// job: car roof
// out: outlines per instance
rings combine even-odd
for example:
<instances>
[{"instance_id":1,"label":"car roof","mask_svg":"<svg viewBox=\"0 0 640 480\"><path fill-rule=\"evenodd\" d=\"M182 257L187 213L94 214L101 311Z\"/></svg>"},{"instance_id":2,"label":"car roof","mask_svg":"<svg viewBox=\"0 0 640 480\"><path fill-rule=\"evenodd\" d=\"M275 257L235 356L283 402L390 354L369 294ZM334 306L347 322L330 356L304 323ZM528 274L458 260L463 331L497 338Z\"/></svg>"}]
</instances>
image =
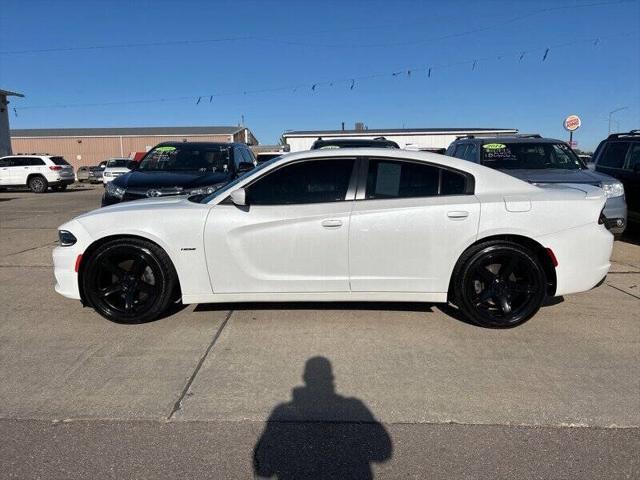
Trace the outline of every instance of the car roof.
<instances>
[{"instance_id":1,"label":"car roof","mask_svg":"<svg viewBox=\"0 0 640 480\"><path fill-rule=\"evenodd\" d=\"M187 142L177 141L168 141L157 144L154 148L161 146L174 146L176 147L185 145L194 146L200 146L204 147L215 146L231 146L242 147L249 148L246 144L235 142L232 143L228 142L220 142L198 141L191 141Z\"/></svg>"},{"instance_id":2,"label":"car roof","mask_svg":"<svg viewBox=\"0 0 640 480\"><path fill-rule=\"evenodd\" d=\"M490 143L543 143L541 144L550 143L566 143L565 141L551 138L524 136L506 136L486 137L482 137L466 137L455 139L457 140L453 143L466 141L475 142L483 144Z\"/></svg>"}]
</instances>

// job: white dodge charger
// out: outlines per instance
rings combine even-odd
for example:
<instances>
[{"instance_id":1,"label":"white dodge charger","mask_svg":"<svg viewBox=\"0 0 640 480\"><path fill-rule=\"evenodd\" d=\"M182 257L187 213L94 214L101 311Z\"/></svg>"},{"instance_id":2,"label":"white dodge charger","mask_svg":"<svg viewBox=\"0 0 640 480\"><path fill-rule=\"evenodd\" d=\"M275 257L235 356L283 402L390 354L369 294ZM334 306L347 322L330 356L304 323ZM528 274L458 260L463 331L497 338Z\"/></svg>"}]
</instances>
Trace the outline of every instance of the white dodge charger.
<instances>
[{"instance_id":1,"label":"white dodge charger","mask_svg":"<svg viewBox=\"0 0 640 480\"><path fill-rule=\"evenodd\" d=\"M208 196L158 198L124 203L86 213L59 227L60 245L53 251L57 292L67 297L78 299L112 321L131 323L149 321L164 313L180 297L183 303L303 301L385 301L452 302L468 319L487 327L513 327L534 316L547 296L558 296L591 289L604 279L609 269L613 238L603 224L604 191L596 187L564 185L541 188L471 162L429 153L379 149L314 150L281 156L263 164Z\"/></svg>"}]
</instances>

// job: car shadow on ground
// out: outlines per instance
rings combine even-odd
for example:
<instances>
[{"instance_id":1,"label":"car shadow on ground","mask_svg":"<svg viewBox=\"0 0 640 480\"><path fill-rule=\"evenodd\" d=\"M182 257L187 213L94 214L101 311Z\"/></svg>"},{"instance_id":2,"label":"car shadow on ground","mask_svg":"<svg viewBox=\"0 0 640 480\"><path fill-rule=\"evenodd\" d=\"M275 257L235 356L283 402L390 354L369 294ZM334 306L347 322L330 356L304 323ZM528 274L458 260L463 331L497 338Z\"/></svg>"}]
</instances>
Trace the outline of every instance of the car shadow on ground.
<instances>
[{"instance_id":1,"label":"car shadow on ground","mask_svg":"<svg viewBox=\"0 0 640 480\"><path fill-rule=\"evenodd\" d=\"M336 392L331 362L325 357L318 356L307 359L303 374L304 385L292 388L290 401L275 406L270 415L253 451L253 468L256 478L276 478L280 480L297 479L373 479L372 464L386 462L393 456L393 441L385 428L361 400L353 397L344 397Z\"/></svg>"},{"instance_id":2,"label":"car shadow on ground","mask_svg":"<svg viewBox=\"0 0 640 480\"><path fill-rule=\"evenodd\" d=\"M640 225L631 223L629 223L625 231L619 239L620 241L636 245L640 245Z\"/></svg>"}]
</instances>

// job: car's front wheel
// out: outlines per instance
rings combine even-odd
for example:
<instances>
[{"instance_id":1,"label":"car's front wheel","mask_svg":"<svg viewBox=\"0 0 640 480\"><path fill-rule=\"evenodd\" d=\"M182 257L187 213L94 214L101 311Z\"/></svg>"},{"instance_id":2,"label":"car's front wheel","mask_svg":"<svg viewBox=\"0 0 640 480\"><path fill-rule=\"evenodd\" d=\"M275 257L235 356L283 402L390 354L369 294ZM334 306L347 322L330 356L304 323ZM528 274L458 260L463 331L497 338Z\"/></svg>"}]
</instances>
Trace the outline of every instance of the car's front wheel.
<instances>
[{"instance_id":1,"label":"car's front wheel","mask_svg":"<svg viewBox=\"0 0 640 480\"><path fill-rule=\"evenodd\" d=\"M497 328L507 328L519 325L531 318L540 308L546 296L546 278L544 270L536 256L526 248L516 243L505 241L488 241L467 251L460 260L453 279L454 301L467 318L482 326Z\"/></svg>"},{"instance_id":2,"label":"car's front wheel","mask_svg":"<svg viewBox=\"0 0 640 480\"><path fill-rule=\"evenodd\" d=\"M100 314L110 320L121 323L140 323L153 320L166 311L172 301L177 282L177 275L170 259L164 250L152 242L135 238L122 238L106 242L93 251L88 258L83 258L82 285L85 300Z\"/></svg>"}]
</instances>

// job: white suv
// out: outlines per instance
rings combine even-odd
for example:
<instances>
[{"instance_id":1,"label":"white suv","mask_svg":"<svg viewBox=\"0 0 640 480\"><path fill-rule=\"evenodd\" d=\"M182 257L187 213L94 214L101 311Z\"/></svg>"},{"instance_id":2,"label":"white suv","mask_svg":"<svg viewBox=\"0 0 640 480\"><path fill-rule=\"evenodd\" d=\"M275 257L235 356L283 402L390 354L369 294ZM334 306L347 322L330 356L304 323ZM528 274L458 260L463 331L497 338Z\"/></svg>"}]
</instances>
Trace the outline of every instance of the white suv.
<instances>
[{"instance_id":1,"label":"white suv","mask_svg":"<svg viewBox=\"0 0 640 480\"><path fill-rule=\"evenodd\" d=\"M74 183L75 177L73 168L62 156L55 156L35 154L31 155L17 155L0 157L0 188L9 187L26 186L36 193L45 193L50 186L55 192L65 190L67 186Z\"/></svg>"}]
</instances>

